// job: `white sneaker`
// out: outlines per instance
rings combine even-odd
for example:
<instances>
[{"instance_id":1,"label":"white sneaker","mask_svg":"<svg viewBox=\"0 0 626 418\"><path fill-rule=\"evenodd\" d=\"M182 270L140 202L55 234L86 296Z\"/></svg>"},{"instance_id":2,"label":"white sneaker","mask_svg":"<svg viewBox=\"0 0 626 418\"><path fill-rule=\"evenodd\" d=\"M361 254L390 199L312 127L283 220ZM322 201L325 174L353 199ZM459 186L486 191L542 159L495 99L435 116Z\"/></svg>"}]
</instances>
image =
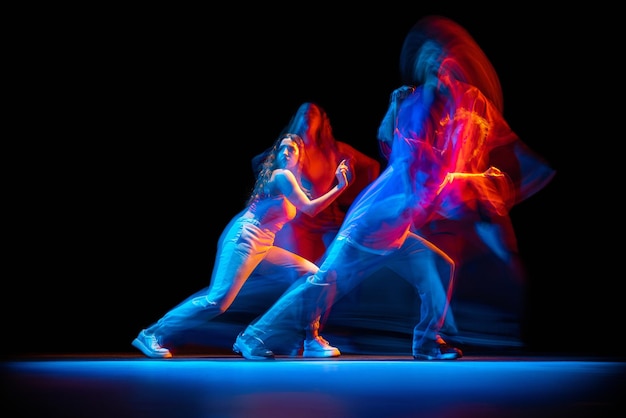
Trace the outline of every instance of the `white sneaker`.
<instances>
[{"instance_id":1,"label":"white sneaker","mask_svg":"<svg viewBox=\"0 0 626 418\"><path fill-rule=\"evenodd\" d=\"M303 357L325 358L330 357L337 357L341 355L339 349L330 345L322 336L318 336L311 340L307 340L304 342Z\"/></svg>"},{"instance_id":2,"label":"white sneaker","mask_svg":"<svg viewBox=\"0 0 626 418\"><path fill-rule=\"evenodd\" d=\"M150 335L146 334L144 329L142 330L137 337L133 340L132 345L141 351L147 356L151 358L171 358L172 356L171 352L166 348L162 347L154 334Z\"/></svg>"}]
</instances>

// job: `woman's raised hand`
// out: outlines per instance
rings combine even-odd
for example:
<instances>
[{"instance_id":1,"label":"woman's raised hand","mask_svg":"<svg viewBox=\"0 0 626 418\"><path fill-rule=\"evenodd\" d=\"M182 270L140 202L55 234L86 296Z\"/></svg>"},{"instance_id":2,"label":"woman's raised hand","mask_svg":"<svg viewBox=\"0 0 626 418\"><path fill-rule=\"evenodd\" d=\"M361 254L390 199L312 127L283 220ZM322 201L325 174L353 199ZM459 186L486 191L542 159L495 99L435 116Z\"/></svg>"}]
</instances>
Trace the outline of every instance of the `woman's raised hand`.
<instances>
[{"instance_id":1,"label":"woman's raised hand","mask_svg":"<svg viewBox=\"0 0 626 418\"><path fill-rule=\"evenodd\" d=\"M343 188L347 186L348 184L348 179L349 167L347 164L345 159L344 158L339 164L336 169L336 170L335 174L338 181L338 186L339 188Z\"/></svg>"}]
</instances>

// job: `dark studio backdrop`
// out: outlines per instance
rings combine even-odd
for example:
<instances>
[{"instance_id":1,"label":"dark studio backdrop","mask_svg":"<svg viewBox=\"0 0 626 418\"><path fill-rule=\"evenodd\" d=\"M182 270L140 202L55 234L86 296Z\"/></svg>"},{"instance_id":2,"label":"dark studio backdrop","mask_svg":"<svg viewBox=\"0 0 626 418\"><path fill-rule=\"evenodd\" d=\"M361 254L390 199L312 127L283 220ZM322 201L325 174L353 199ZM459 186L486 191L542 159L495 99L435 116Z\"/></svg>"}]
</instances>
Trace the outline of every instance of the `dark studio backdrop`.
<instances>
[{"instance_id":1,"label":"dark studio backdrop","mask_svg":"<svg viewBox=\"0 0 626 418\"><path fill-rule=\"evenodd\" d=\"M8 259L16 266L7 270L2 347L7 354L133 352L130 342L139 331L192 293L208 285L218 236L228 221L241 209L254 182L250 159L269 146L303 101L316 101L328 111L337 138L378 159L376 129L387 107L390 91L399 86L398 59L404 36L420 16L437 13L455 19L474 36L498 71L504 91L506 119L519 136L558 170L550 185L512 210L520 251L528 269L526 343L537 352L608 355L623 354L611 339L621 327L616 279L608 263L610 252L599 237L614 227L595 203L600 196L585 181L590 172L581 173L581 159L595 158L596 152L574 144L596 135L593 89L580 87L594 73L587 53L580 50L589 39L587 10L578 10L575 15L516 7L458 9L434 5L407 6L383 6L346 11L303 4L304 12L255 10L85 10L21 33L30 46L23 54L30 64L23 64L24 93L16 103L22 126L16 176L20 182L15 205L17 216L9 220L18 233L9 243Z\"/></svg>"}]
</instances>

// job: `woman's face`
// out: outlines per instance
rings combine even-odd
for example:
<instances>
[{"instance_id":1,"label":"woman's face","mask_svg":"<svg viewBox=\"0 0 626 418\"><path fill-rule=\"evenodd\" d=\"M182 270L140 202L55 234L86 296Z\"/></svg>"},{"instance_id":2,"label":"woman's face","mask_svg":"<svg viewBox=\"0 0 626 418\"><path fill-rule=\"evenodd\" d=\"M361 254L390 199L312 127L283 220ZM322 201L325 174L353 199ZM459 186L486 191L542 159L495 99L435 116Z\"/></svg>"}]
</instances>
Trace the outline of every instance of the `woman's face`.
<instances>
[{"instance_id":1,"label":"woman's face","mask_svg":"<svg viewBox=\"0 0 626 418\"><path fill-rule=\"evenodd\" d=\"M317 133L320 129L322 122L322 115L320 110L316 105L308 104L300 109L300 122L299 120L301 135L307 145L309 140L316 136Z\"/></svg>"},{"instance_id":2,"label":"woman's face","mask_svg":"<svg viewBox=\"0 0 626 418\"><path fill-rule=\"evenodd\" d=\"M297 143L293 140L289 138L285 138L281 141L277 156L278 164L279 168L294 170L297 166L299 161L300 155L300 151Z\"/></svg>"}]
</instances>

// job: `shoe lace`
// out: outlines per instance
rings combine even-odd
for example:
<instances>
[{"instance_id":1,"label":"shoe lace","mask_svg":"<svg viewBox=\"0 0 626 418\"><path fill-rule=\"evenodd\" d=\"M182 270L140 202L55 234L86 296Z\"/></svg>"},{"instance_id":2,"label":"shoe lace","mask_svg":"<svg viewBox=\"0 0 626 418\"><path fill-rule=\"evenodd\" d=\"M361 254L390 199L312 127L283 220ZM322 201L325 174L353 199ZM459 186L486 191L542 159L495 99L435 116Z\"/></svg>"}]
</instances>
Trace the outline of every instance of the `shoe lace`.
<instances>
[{"instance_id":1,"label":"shoe lace","mask_svg":"<svg viewBox=\"0 0 626 418\"><path fill-rule=\"evenodd\" d=\"M154 334L148 336L150 345L154 348L157 349L161 349L162 347L160 343L158 338Z\"/></svg>"},{"instance_id":2,"label":"shoe lace","mask_svg":"<svg viewBox=\"0 0 626 418\"><path fill-rule=\"evenodd\" d=\"M315 341L316 340L322 345L328 346L331 344L321 336L320 337L319 335L315 337Z\"/></svg>"}]
</instances>

